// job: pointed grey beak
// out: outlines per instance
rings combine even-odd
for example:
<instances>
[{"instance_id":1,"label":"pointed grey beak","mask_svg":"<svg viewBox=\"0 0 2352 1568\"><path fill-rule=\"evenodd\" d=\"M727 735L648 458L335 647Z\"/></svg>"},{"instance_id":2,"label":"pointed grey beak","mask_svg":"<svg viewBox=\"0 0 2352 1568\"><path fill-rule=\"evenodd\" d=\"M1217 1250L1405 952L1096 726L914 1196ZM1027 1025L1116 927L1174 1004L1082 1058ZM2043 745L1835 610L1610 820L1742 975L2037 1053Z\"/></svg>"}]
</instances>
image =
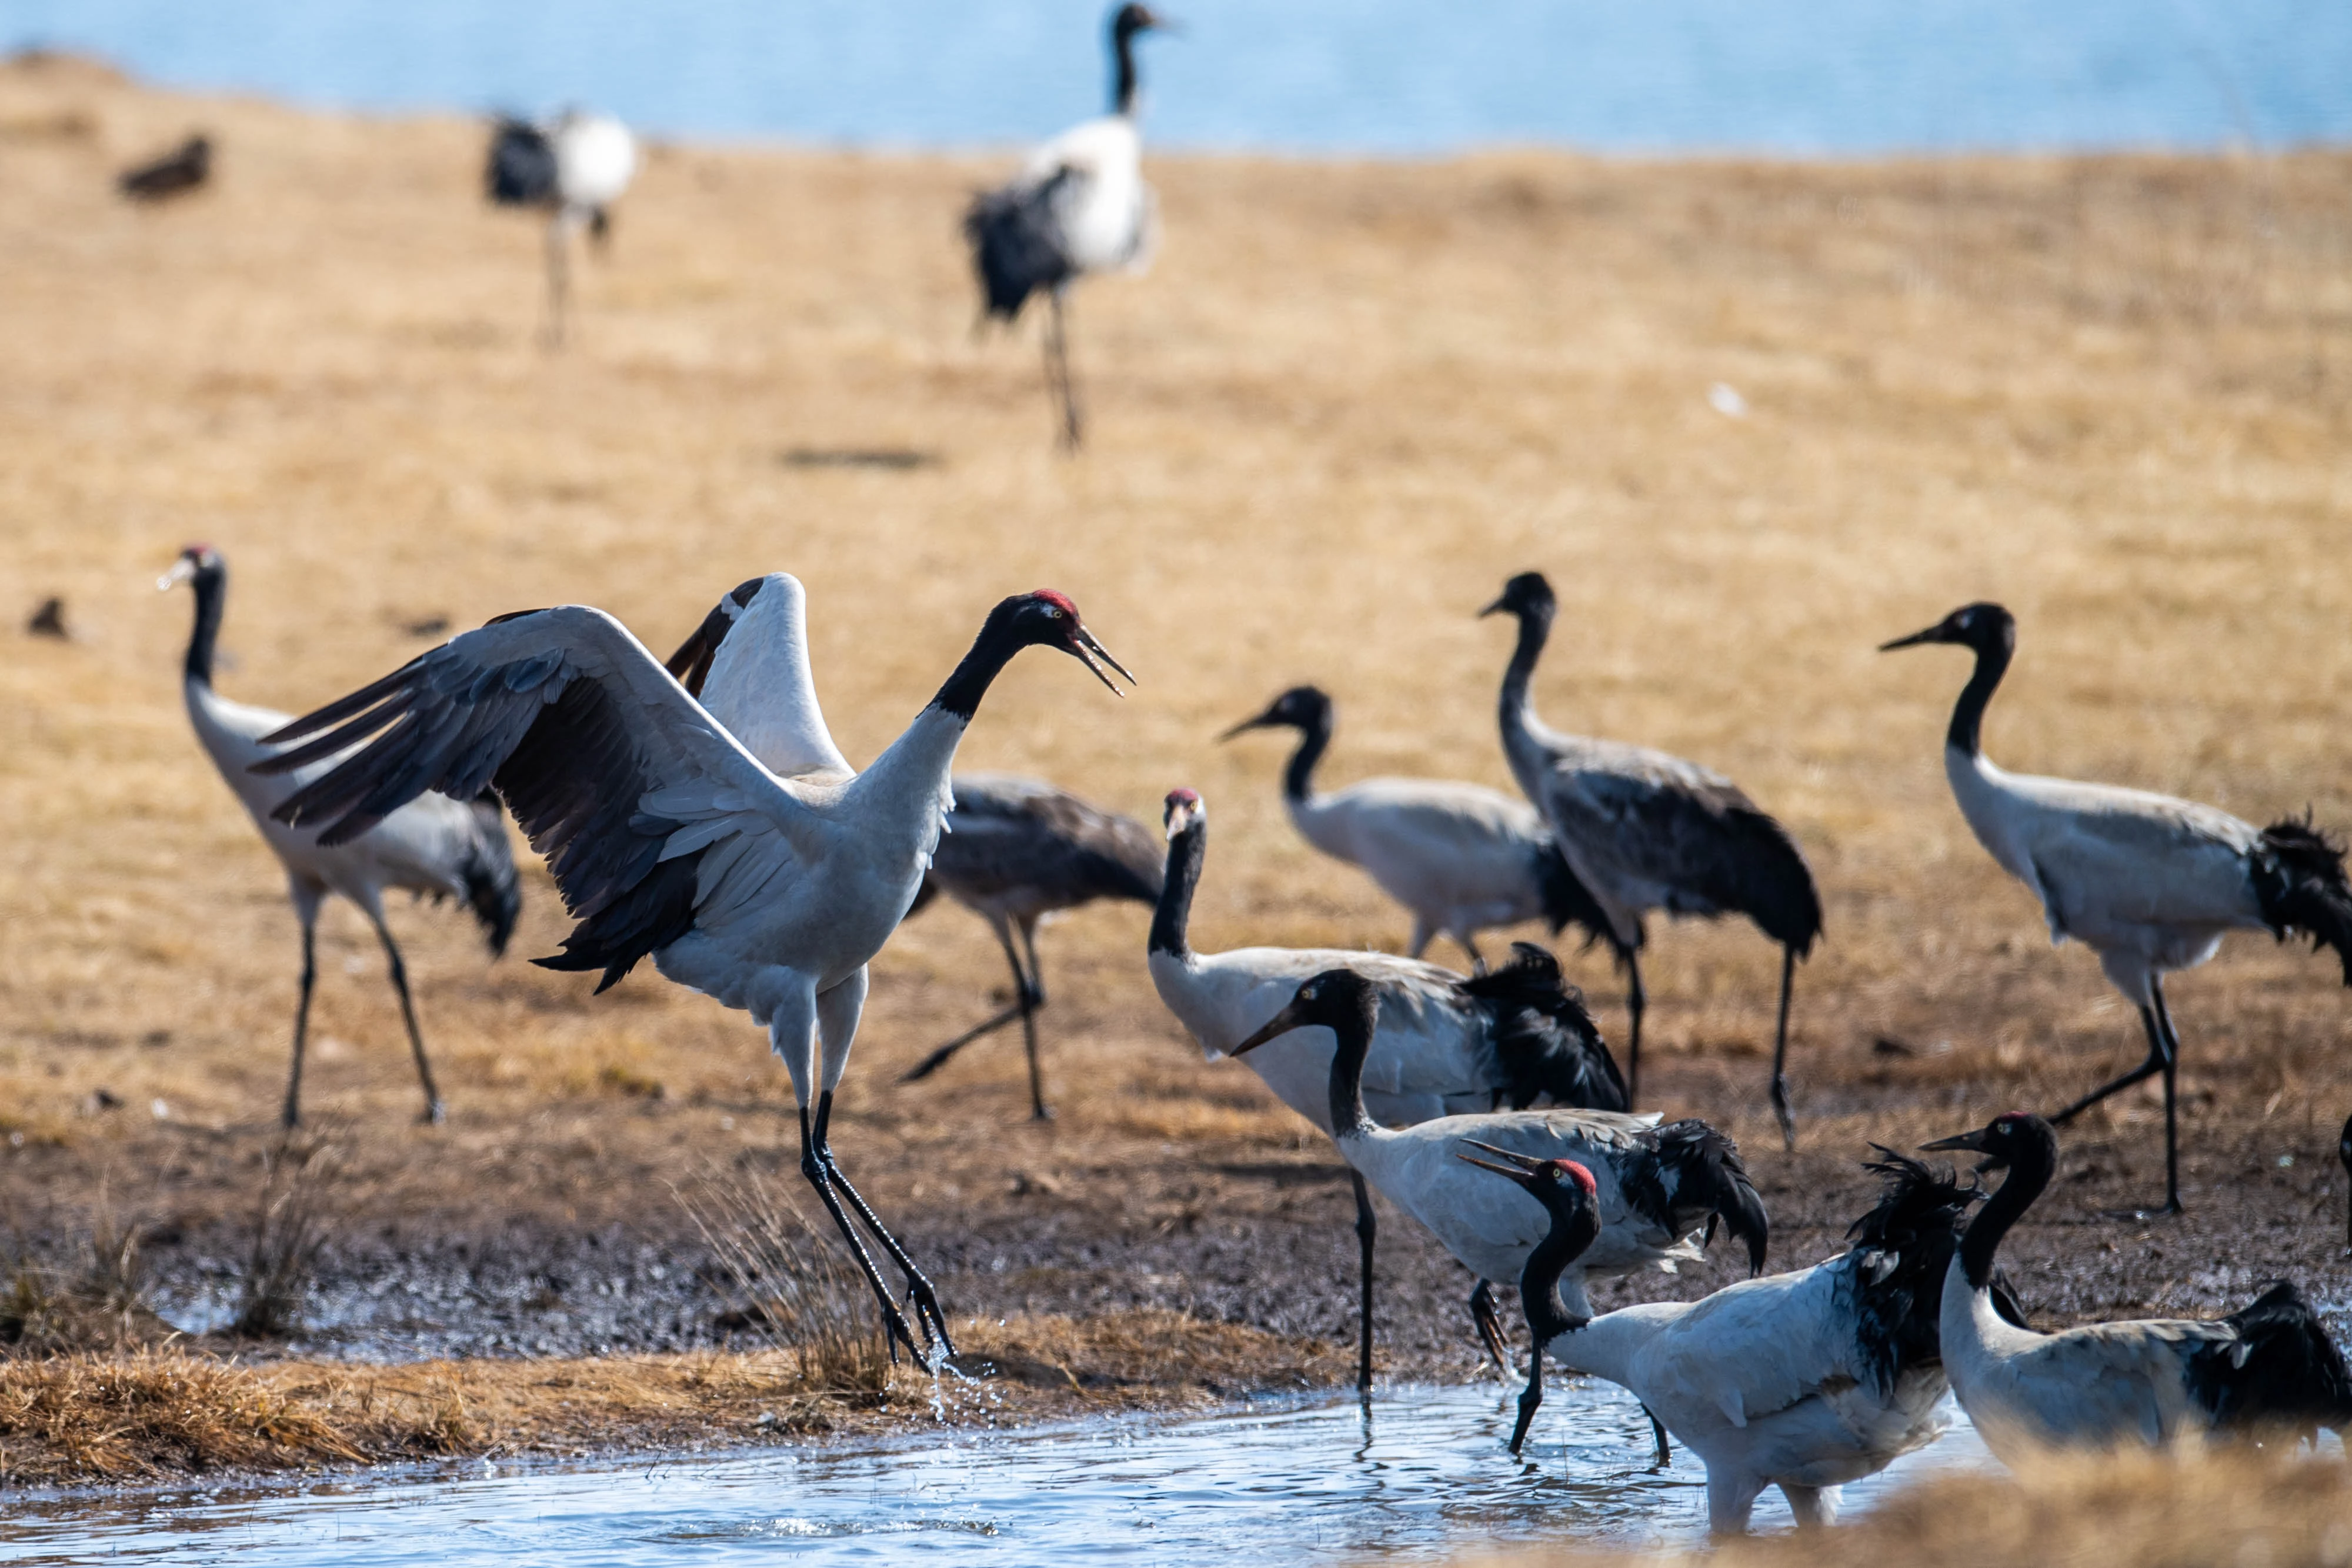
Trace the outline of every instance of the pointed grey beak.
<instances>
[{"instance_id":1,"label":"pointed grey beak","mask_svg":"<svg viewBox=\"0 0 2352 1568\"><path fill-rule=\"evenodd\" d=\"M1221 743L1254 730L1271 726L1274 722L1270 713L1261 713L1234 725L1215 737Z\"/></svg>"},{"instance_id":2,"label":"pointed grey beak","mask_svg":"<svg viewBox=\"0 0 2352 1568\"><path fill-rule=\"evenodd\" d=\"M1115 671L1132 686L1137 684L1136 678L1116 660L1085 626L1079 626L1073 631L1067 647L1117 696L1125 696L1104 667Z\"/></svg>"},{"instance_id":3,"label":"pointed grey beak","mask_svg":"<svg viewBox=\"0 0 2352 1568\"><path fill-rule=\"evenodd\" d=\"M169 591L183 583L189 581L194 574L196 569L194 562L184 554L157 582L157 591Z\"/></svg>"},{"instance_id":4,"label":"pointed grey beak","mask_svg":"<svg viewBox=\"0 0 2352 1568\"><path fill-rule=\"evenodd\" d=\"M1299 1027L1309 1026L1308 1022L1300 1016L1301 1009L1295 998L1255 1033L1231 1049L1227 1054L1235 1057L1247 1053L1268 1041Z\"/></svg>"},{"instance_id":5,"label":"pointed grey beak","mask_svg":"<svg viewBox=\"0 0 2352 1568\"><path fill-rule=\"evenodd\" d=\"M1478 618L1484 618L1497 613L1503 613L1509 609L1505 597L1499 596L1478 612Z\"/></svg>"},{"instance_id":6,"label":"pointed grey beak","mask_svg":"<svg viewBox=\"0 0 2352 1568\"><path fill-rule=\"evenodd\" d=\"M1922 1152L1941 1152L1962 1151L1985 1152L1983 1130L1977 1130L1920 1145Z\"/></svg>"},{"instance_id":7,"label":"pointed grey beak","mask_svg":"<svg viewBox=\"0 0 2352 1568\"><path fill-rule=\"evenodd\" d=\"M1940 625L1881 644L1877 651L1885 652L1944 641Z\"/></svg>"}]
</instances>

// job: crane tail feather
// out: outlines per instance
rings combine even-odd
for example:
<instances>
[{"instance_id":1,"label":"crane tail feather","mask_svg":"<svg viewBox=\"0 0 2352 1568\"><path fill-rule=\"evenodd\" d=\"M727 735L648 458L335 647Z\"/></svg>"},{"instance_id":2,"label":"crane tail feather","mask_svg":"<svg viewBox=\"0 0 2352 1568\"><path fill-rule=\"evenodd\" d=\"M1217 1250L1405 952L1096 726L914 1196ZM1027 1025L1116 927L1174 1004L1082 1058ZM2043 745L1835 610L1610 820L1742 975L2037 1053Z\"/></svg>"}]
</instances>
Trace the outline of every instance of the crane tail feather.
<instances>
[{"instance_id":1,"label":"crane tail feather","mask_svg":"<svg viewBox=\"0 0 2352 1568\"><path fill-rule=\"evenodd\" d=\"M2307 814L2304 818L2284 818L2264 828L2255 857L2253 882L2263 921L2280 940L2297 931L2310 938L2315 948L2324 946L2336 951L2347 986L2352 986L2352 884L2347 881L2344 847L2313 825Z\"/></svg>"}]
</instances>

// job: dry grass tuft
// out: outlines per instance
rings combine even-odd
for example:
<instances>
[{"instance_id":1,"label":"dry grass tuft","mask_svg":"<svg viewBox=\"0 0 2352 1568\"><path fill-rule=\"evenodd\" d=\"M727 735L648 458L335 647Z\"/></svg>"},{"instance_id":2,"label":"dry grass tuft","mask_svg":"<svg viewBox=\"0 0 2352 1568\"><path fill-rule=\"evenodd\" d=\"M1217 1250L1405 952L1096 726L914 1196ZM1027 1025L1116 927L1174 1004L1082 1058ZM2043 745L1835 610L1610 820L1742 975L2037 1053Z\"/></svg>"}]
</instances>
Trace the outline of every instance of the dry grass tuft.
<instances>
[{"instance_id":1,"label":"dry grass tuft","mask_svg":"<svg viewBox=\"0 0 2352 1568\"><path fill-rule=\"evenodd\" d=\"M1948 1477L1922 1483L1890 1499L1865 1520L1824 1532L1795 1533L1728 1544L1705 1554L1667 1559L1738 1568L2344 1568L2352 1563L2352 1475L2342 1463L2233 1448L2171 1456L2133 1454L2055 1460L2025 1475L1987 1474ZM1562 1551L1479 1559L1493 1568L1534 1568L1538 1564L1660 1563L1657 1556L1621 1559Z\"/></svg>"},{"instance_id":2,"label":"dry grass tuft","mask_svg":"<svg viewBox=\"0 0 2352 1568\"><path fill-rule=\"evenodd\" d=\"M274 1338L295 1328L320 1253L330 1237L334 1188L342 1168L341 1147L330 1138L288 1136L262 1156L262 1179L232 1333L251 1338Z\"/></svg>"},{"instance_id":3,"label":"dry grass tuft","mask_svg":"<svg viewBox=\"0 0 2352 1568\"><path fill-rule=\"evenodd\" d=\"M23 1484L46 1480L133 1478L236 1468L278 1468L366 1458L370 1451L354 1441L312 1400L279 1387L247 1369L174 1351L147 1351L125 1357L71 1355L0 1365L0 1483Z\"/></svg>"},{"instance_id":4,"label":"dry grass tuft","mask_svg":"<svg viewBox=\"0 0 2352 1568\"><path fill-rule=\"evenodd\" d=\"M813 1388L837 1394L878 1395L887 1386L892 1361L868 1287L841 1255L835 1238L812 1227L788 1195L760 1172L709 1176L691 1193L680 1191L678 1198L747 1303L730 1316L794 1357L801 1379Z\"/></svg>"},{"instance_id":5,"label":"dry grass tuft","mask_svg":"<svg viewBox=\"0 0 2352 1568\"><path fill-rule=\"evenodd\" d=\"M44 1264L20 1245L0 1292L0 1348L11 1356L37 1356L79 1351L123 1350L167 1342L174 1332L150 1306L148 1271L142 1257L142 1226L119 1214L103 1182L77 1261L64 1268Z\"/></svg>"}]
</instances>

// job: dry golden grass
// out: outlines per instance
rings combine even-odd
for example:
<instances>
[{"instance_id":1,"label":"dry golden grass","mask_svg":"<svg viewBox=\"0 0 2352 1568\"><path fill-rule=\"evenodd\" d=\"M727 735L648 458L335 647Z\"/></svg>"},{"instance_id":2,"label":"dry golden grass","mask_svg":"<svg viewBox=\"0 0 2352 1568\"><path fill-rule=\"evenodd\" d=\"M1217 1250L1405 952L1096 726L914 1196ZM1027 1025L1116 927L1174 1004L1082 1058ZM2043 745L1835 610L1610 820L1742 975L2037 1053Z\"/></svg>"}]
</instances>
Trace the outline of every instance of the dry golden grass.
<instances>
[{"instance_id":1,"label":"dry golden grass","mask_svg":"<svg viewBox=\"0 0 2352 1568\"><path fill-rule=\"evenodd\" d=\"M952 1376L940 1383L902 1363L878 1388L850 1392L814 1381L788 1352L613 1357L582 1360L430 1362L387 1367L288 1362L247 1366L172 1347L112 1356L78 1354L0 1363L0 1487L120 1479L227 1469L259 1471L441 1456L590 1453L628 1448L696 1450L820 1434L940 1425L984 1426L1122 1410L1200 1408L1245 1388L1329 1386L1351 1371L1343 1349L1153 1310L959 1324L964 1365L994 1369L984 1384Z\"/></svg>"},{"instance_id":2,"label":"dry golden grass","mask_svg":"<svg viewBox=\"0 0 2352 1568\"><path fill-rule=\"evenodd\" d=\"M0 71L0 451L12 615L63 594L74 640L22 639L1 667L0 1196L34 1217L83 1206L109 1165L152 1179L154 1208L192 1221L244 1212L281 1079L297 952L277 870L186 732L176 682L188 605L148 586L185 539L210 539L233 563L225 690L297 710L383 672L426 645L404 627L573 599L604 605L664 649L742 576L783 567L810 584L815 672L847 754L869 759L922 704L997 596L1045 582L1068 590L1143 686L1117 704L1066 660L1026 656L988 699L962 762L1036 772L1138 815L1188 783L1215 807L1201 942L1396 942L1406 924L1358 875L1313 857L1281 820L1273 743L1208 740L1293 680L1326 681L1342 705L1332 778L1395 770L1507 782L1490 711L1507 634L1471 614L1517 568L1549 570L1565 609L1538 697L1553 721L1664 745L1727 770L1793 828L1826 890L1829 939L1801 977L1793 1068L1809 1148L1849 1155L2080 1089L2138 1052L2133 1016L1972 843L1947 797L1937 750L1959 657L1870 651L1976 595L2020 612L2023 654L1989 730L2002 761L2352 826L2340 713L2352 668L2341 546L2352 484L2352 154L1658 165L1529 153L1402 165L1157 159L1169 243L1153 276L1083 289L1076 324L1095 441L1076 461L1056 458L1031 341L975 340L956 214L1001 160L657 148L622 212L611 265L585 268L575 350L536 352L537 228L479 205L480 127L449 119L384 123L161 94L56 64ZM656 1198L691 1163L790 1148L785 1087L744 1019L644 974L608 995L513 960L490 969L459 918L398 910L453 1121L425 1131L373 942L345 910L326 921L309 1103L351 1123L350 1189L410 1224L531 1213L561 1224L681 1224ZM1151 997L1132 908L1079 915L1046 942L1055 1126L1025 1124L1014 1046L994 1042L915 1089L891 1080L1004 982L985 930L951 909L919 918L883 953L836 1142L887 1213L1003 1192L1012 1171L1085 1171L1078 1194L1241 1152L1307 1147L1239 1068L1201 1065ZM2245 937L2173 990L2186 1037L2190 1200L2273 1185L2279 1154L2303 1158L2270 1216L2324 1289L2343 1279L2307 1176L2352 1098L2352 1016L2328 962ZM1650 964L1661 1101L1727 1125L1786 1192L1760 1092L1775 955L1748 929L1662 929ZM217 132L218 188L161 211L118 205L110 170L200 122ZM2142 1100L2081 1128L2120 1197L2153 1194L2158 1131ZM939 459L905 471L788 464L790 450L899 447ZM552 951L565 922L535 868L516 957ZM1741 421L1707 406L1718 379L1748 398Z\"/></svg>"},{"instance_id":3,"label":"dry golden grass","mask_svg":"<svg viewBox=\"0 0 2352 1568\"><path fill-rule=\"evenodd\" d=\"M1544 1563L1594 1568L1607 1563L1704 1562L1729 1568L2342 1568L2352 1563L2352 1474L2340 1463L2221 1451L2202 1457L2126 1456L2059 1462L2027 1476L1958 1475L1922 1483L1889 1499L1851 1527L1731 1543L1700 1554L1613 1559L1585 1552L1536 1552L1470 1559L1493 1568L1533 1568Z\"/></svg>"}]
</instances>

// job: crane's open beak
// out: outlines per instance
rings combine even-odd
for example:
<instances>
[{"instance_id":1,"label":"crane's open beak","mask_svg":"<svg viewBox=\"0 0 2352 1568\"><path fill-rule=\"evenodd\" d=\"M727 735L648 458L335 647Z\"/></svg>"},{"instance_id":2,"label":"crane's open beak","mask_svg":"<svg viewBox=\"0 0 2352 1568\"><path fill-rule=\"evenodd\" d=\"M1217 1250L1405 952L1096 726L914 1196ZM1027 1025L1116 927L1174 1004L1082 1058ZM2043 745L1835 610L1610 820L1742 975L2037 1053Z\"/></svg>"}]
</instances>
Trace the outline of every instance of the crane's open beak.
<instances>
[{"instance_id":1,"label":"crane's open beak","mask_svg":"<svg viewBox=\"0 0 2352 1568\"><path fill-rule=\"evenodd\" d=\"M1295 998L1255 1033L1231 1049L1227 1054L1236 1058L1282 1035L1309 1025L1298 1002Z\"/></svg>"},{"instance_id":2,"label":"crane's open beak","mask_svg":"<svg viewBox=\"0 0 2352 1568\"><path fill-rule=\"evenodd\" d=\"M1071 632L1066 647L1091 670L1115 696L1125 696L1108 671L1115 671L1132 686L1137 684L1136 678L1115 659L1084 626L1080 625Z\"/></svg>"},{"instance_id":3,"label":"crane's open beak","mask_svg":"<svg viewBox=\"0 0 2352 1568\"><path fill-rule=\"evenodd\" d=\"M1457 1152L1457 1158L1470 1164L1502 1175L1525 1188L1532 1189L1535 1178L1528 1172L1484 1160L1469 1154ZM1488 1147L1480 1143L1478 1147Z\"/></svg>"},{"instance_id":4,"label":"crane's open beak","mask_svg":"<svg viewBox=\"0 0 2352 1568\"><path fill-rule=\"evenodd\" d=\"M194 575L196 569L194 562L184 553L166 573L159 578L156 584L159 591L168 591L189 580Z\"/></svg>"},{"instance_id":5,"label":"crane's open beak","mask_svg":"<svg viewBox=\"0 0 2352 1568\"><path fill-rule=\"evenodd\" d=\"M1918 646L1950 641L1940 623L1918 632L1881 644L1877 651L1891 651Z\"/></svg>"}]
</instances>

